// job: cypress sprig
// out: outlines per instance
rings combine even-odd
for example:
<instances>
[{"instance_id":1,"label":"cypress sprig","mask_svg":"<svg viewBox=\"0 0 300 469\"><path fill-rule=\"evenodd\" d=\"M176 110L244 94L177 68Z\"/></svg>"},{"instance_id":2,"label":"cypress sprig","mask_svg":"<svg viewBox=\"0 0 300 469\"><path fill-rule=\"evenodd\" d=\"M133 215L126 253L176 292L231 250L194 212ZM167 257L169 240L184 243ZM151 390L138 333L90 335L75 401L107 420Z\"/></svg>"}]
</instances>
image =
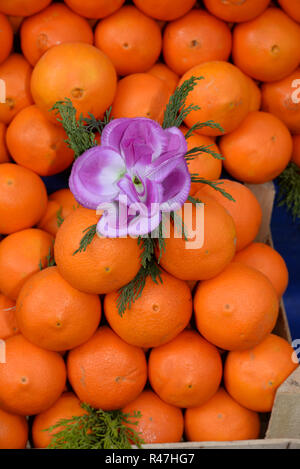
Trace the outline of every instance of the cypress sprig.
<instances>
[{"instance_id":1,"label":"cypress sprig","mask_svg":"<svg viewBox=\"0 0 300 469\"><path fill-rule=\"evenodd\" d=\"M144 442L135 429L126 425L137 425L141 416L141 412L135 412L131 415L118 410L114 411L104 411L100 409L95 409L86 404L81 404L82 408L86 411L86 414L79 416L74 416L69 419L61 419L54 425L45 430L52 433L59 428L62 428L53 435L48 449L130 449L133 444L140 448Z\"/></svg>"},{"instance_id":2,"label":"cypress sprig","mask_svg":"<svg viewBox=\"0 0 300 469\"><path fill-rule=\"evenodd\" d=\"M202 153L206 153L213 157L213 158L221 160L224 160L224 158L221 154L216 152L211 149L214 145L213 144L209 145L202 145L198 147L195 147L187 151L185 155L186 162L194 159Z\"/></svg>"},{"instance_id":3,"label":"cypress sprig","mask_svg":"<svg viewBox=\"0 0 300 469\"><path fill-rule=\"evenodd\" d=\"M196 183L200 183L208 185L214 189L215 190L219 192L230 201L235 202L235 200L226 190L221 187L223 183L222 181L211 181L204 178L198 176L198 174L192 174L191 177L191 181Z\"/></svg>"},{"instance_id":4,"label":"cypress sprig","mask_svg":"<svg viewBox=\"0 0 300 469\"><path fill-rule=\"evenodd\" d=\"M291 213L294 221L300 218L300 168L296 164L292 162L288 166L278 178L278 184L279 188L278 195L278 206L286 206L287 210Z\"/></svg>"},{"instance_id":5,"label":"cypress sprig","mask_svg":"<svg viewBox=\"0 0 300 469\"><path fill-rule=\"evenodd\" d=\"M98 225L94 224L85 229L83 232L84 235L81 240L78 249L72 254L75 255L83 251L84 252L85 252L87 248L92 242L97 232L97 226Z\"/></svg>"}]
</instances>

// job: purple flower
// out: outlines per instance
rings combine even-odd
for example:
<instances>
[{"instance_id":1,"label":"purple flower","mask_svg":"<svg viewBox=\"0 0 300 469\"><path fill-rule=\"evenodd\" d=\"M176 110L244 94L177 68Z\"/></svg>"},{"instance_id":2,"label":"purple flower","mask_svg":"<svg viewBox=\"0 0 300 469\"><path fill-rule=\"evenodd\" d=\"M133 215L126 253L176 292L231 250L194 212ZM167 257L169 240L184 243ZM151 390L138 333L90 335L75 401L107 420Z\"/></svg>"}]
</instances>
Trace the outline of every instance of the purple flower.
<instances>
[{"instance_id":1,"label":"purple flower","mask_svg":"<svg viewBox=\"0 0 300 469\"><path fill-rule=\"evenodd\" d=\"M71 190L78 202L85 207L104 211L96 229L100 234L110 237L144 235L157 228L161 219L161 212L177 211L187 199L190 189L191 179L184 156L187 151L186 141L181 131L175 127L164 130L160 125L151 119L143 118L122 118L111 121L104 129L101 138L101 145L89 149L76 160L73 166L69 182Z\"/></svg>"}]
</instances>

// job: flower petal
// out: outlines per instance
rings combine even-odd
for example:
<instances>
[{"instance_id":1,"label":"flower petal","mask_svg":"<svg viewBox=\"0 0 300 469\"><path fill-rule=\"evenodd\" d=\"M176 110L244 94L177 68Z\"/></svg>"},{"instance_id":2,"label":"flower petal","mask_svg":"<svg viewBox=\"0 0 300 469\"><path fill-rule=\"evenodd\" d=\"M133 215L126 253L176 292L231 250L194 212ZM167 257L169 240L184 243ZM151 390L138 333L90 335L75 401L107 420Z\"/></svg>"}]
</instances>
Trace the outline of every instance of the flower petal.
<instances>
[{"instance_id":1,"label":"flower petal","mask_svg":"<svg viewBox=\"0 0 300 469\"><path fill-rule=\"evenodd\" d=\"M110 201L114 200L118 195L120 191L117 183L120 178L126 171L125 163L120 155L112 149L107 147L97 146L83 153L74 163L69 181L70 189L77 201L86 208L96 209L101 202Z\"/></svg>"},{"instance_id":2,"label":"flower petal","mask_svg":"<svg viewBox=\"0 0 300 469\"><path fill-rule=\"evenodd\" d=\"M167 142L167 146L165 150L166 153L171 153L175 156L183 156L186 154L187 150L187 143L185 138L182 132L176 127L172 127L165 130L165 133L168 139Z\"/></svg>"},{"instance_id":3,"label":"flower petal","mask_svg":"<svg viewBox=\"0 0 300 469\"><path fill-rule=\"evenodd\" d=\"M101 145L113 148L116 152L120 153L120 143L122 139L124 133L130 123L131 123L132 119L128 118L119 118L113 120L106 125L103 130L101 136Z\"/></svg>"},{"instance_id":4,"label":"flower petal","mask_svg":"<svg viewBox=\"0 0 300 469\"><path fill-rule=\"evenodd\" d=\"M161 211L169 212L178 210L186 201L188 197L190 190L191 183L191 179L186 162L185 161L181 164L164 180L162 184L164 191L163 196L164 202L160 206Z\"/></svg>"}]
</instances>

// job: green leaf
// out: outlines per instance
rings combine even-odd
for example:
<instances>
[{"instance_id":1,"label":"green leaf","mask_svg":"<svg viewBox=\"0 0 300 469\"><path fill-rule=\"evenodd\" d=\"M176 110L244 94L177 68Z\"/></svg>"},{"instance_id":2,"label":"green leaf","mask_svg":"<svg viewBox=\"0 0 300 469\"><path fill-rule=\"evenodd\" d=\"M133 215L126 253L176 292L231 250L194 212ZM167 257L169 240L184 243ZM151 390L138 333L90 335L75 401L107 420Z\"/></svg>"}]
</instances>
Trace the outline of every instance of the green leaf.
<instances>
[{"instance_id":1,"label":"green leaf","mask_svg":"<svg viewBox=\"0 0 300 469\"><path fill-rule=\"evenodd\" d=\"M279 206L286 206L287 210L291 213L294 221L300 218L300 168L296 164L292 162L288 166L278 178L278 183L279 189L277 198Z\"/></svg>"},{"instance_id":2,"label":"green leaf","mask_svg":"<svg viewBox=\"0 0 300 469\"><path fill-rule=\"evenodd\" d=\"M215 145L213 144L209 145L204 145L190 149L185 155L186 162L193 159L197 156L201 155L201 153L205 153L209 154L216 159L223 160L225 159L222 155L210 149Z\"/></svg>"},{"instance_id":3,"label":"green leaf","mask_svg":"<svg viewBox=\"0 0 300 469\"><path fill-rule=\"evenodd\" d=\"M199 122L195 124L189 129L185 135L186 140L187 139L194 134L194 132L201 129L205 127L208 127L215 130L215 129L221 131L219 132L224 133L224 130L221 125L211 120L209 120L205 122Z\"/></svg>"},{"instance_id":4,"label":"green leaf","mask_svg":"<svg viewBox=\"0 0 300 469\"><path fill-rule=\"evenodd\" d=\"M180 87L177 87L174 93L170 98L169 102L166 107L164 118L162 126L165 129L171 127L180 127L187 116L190 112L201 109L199 106L190 105L186 107L185 102L188 95L194 88L197 84L198 81L203 79L203 77L196 77L192 76L189 80L184 81Z\"/></svg>"},{"instance_id":5,"label":"green leaf","mask_svg":"<svg viewBox=\"0 0 300 469\"><path fill-rule=\"evenodd\" d=\"M144 442L135 429L126 425L138 426L138 421L141 417L141 412L136 412L129 414L124 413L120 410L110 411L104 411L101 409L95 409L85 403L80 405L87 413L81 416L75 416L69 419L61 419L54 425L42 431L53 432L59 428L61 429L53 435L48 449L130 449L133 443L140 448Z\"/></svg>"},{"instance_id":6,"label":"green leaf","mask_svg":"<svg viewBox=\"0 0 300 469\"><path fill-rule=\"evenodd\" d=\"M97 224L93 224L85 229L86 230L83 230L84 235L81 240L78 249L72 254L75 255L83 251L84 252L85 252L87 248L92 242L97 232Z\"/></svg>"},{"instance_id":7,"label":"green leaf","mask_svg":"<svg viewBox=\"0 0 300 469\"><path fill-rule=\"evenodd\" d=\"M192 174L191 177L191 182L198 183L200 183L208 185L214 189L215 190L219 192L225 197L229 200L233 202L236 202L234 198L226 191L221 187L220 186L224 183L221 181L216 182L208 180L207 180L204 178L198 176L198 174Z\"/></svg>"},{"instance_id":8,"label":"green leaf","mask_svg":"<svg viewBox=\"0 0 300 469\"><path fill-rule=\"evenodd\" d=\"M62 215L62 207L60 207L56 214L57 224L58 227L60 227L64 221L64 219Z\"/></svg>"}]
</instances>

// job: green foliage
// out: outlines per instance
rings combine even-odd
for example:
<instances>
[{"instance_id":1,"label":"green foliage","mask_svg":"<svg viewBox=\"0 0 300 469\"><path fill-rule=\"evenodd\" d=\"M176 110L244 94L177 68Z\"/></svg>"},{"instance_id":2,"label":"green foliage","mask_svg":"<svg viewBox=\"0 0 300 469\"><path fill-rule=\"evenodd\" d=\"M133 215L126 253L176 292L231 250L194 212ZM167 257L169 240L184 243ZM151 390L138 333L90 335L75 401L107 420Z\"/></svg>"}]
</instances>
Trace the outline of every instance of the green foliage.
<instances>
[{"instance_id":1,"label":"green foliage","mask_svg":"<svg viewBox=\"0 0 300 469\"><path fill-rule=\"evenodd\" d=\"M64 219L62 215L62 207L60 207L56 214L57 224L58 227L60 227L64 221Z\"/></svg>"},{"instance_id":2,"label":"green foliage","mask_svg":"<svg viewBox=\"0 0 300 469\"><path fill-rule=\"evenodd\" d=\"M295 221L300 218L300 168L294 163L290 163L283 173L279 176L278 181L279 190L278 193L278 206L286 206L287 209L291 214L294 220Z\"/></svg>"},{"instance_id":3,"label":"green foliage","mask_svg":"<svg viewBox=\"0 0 300 469\"><path fill-rule=\"evenodd\" d=\"M50 248L49 247L48 255L46 257L46 264L44 268L43 266L41 258L39 264L39 269L42 270L45 268L54 266L56 265L55 261L54 256L52 253L53 250ZM53 243L54 245L54 242Z\"/></svg>"},{"instance_id":4,"label":"green foliage","mask_svg":"<svg viewBox=\"0 0 300 469\"><path fill-rule=\"evenodd\" d=\"M87 248L91 243L92 242L97 231L97 226L98 225L94 224L84 229L86 230L83 230L84 235L81 240L80 243L79 248L72 254L75 255L83 251L84 252L85 252Z\"/></svg>"},{"instance_id":5,"label":"green foliage","mask_svg":"<svg viewBox=\"0 0 300 469\"><path fill-rule=\"evenodd\" d=\"M127 424L134 425L138 425L138 420L141 416L140 412L136 412L132 415L124 413L119 410L113 411L104 411L100 409L95 409L86 404L82 404L83 409L88 413L81 416L75 416L69 419L62 419L53 426L43 431L53 432L60 427L64 427L61 430L54 434L48 449L130 449L132 443L139 447L144 443L135 429L128 428Z\"/></svg>"},{"instance_id":6,"label":"green foliage","mask_svg":"<svg viewBox=\"0 0 300 469\"><path fill-rule=\"evenodd\" d=\"M203 77L196 77L192 76L189 80L184 81L182 85L178 87L170 98L169 102L166 107L164 118L162 126L164 129L175 126L176 127L180 127L187 116L190 112L195 111L200 109L200 107L195 105L190 105L186 107L185 102L188 95L194 88L197 84L198 81L203 79Z\"/></svg>"},{"instance_id":7,"label":"green foliage","mask_svg":"<svg viewBox=\"0 0 300 469\"><path fill-rule=\"evenodd\" d=\"M159 255L158 264L165 247L165 242L162 236L162 229L160 224L159 231L159 235L158 239L152 238L150 234L149 237L138 237L138 243L142 250L141 257L141 262L142 266L133 280L119 290L119 293L117 301L118 312L121 317L125 313L126 309L130 309L132 304L139 298L140 298L142 293L148 276L150 276L157 285L159 280L162 284L162 282L160 269L155 259L155 251L157 246L159 250Z\"/></svg>"},{"instance_id":8,"label":"green foliage","mask_svg":"<svg viewBox=\"0 0 300 469\"><path fill-rule=\"evenodd\" d=\"M85 128L87 132L98 132L101 134L104 128L113 118L111 114L112 110L112 106L105 112L103 120L96 119L91 113L88 113L89 117L90 118L83 118L83 122L85 123Z\"/></svg>"},{"instance_id":9,"label":"green foliage","mask_svg":"<svg viewBox=\"0 0 300 469\"><path fill-rule=\"evenodd\" d=\"M216 152L210 148L214 146L213 144L211 145L204 145L190 149L185 155L186 162L187 161L193 160L196 156L198 156L202 153L206 153L213 157L213 158L221 160L224 160L224 157L220 154Z\"/></svg>"},{"instance_id":10,"label":"green foliage","mask_svg":"<svg viewBox=\"0 0 300 469\"><path fill-rule=\"evenodd\" d=\"M204 178L198 176L198 174L192 174L191 177L191 181L196 183L200 183L208 185L214 189L215 190L219 192L225 197L230 200L230 201L235 202L235 200L226 190L221 187L223 183L222 181L216 181L218 182L207 180Z\"/></svg>"},{"instance_id":11,"label":"green foliage","mask_svg":"<svg viewBox=\"0 0 300 469\"><path fill-rule=\"evenodd\" d=\"M222 133L224 133L224 129L217 123L211 120L201 123L199 122L193 125L188 131L185 136L186 140L187 139L194 134L194 132L201 129L205 127L208 127L215 130L216 129L220 131Z\"/></svg>"},{"instance_id":12,"label":"green foliage","mask_svg":"<svg viewBox=\"0 0 300 469\"><path fill-rule=\"evenodd\" d=\"M75 159L85 152L87 150L91 148L97 144L94 133L86 128L84 119L81 115L78 120L76 117L76 110L69 98L65 98L65 100L63 101L56 102L52 109L49 111L53 111L56 113L58 122L61 123L68 137L66 141L68 145L74 152Z\"/></svg>"}]
</instances>

